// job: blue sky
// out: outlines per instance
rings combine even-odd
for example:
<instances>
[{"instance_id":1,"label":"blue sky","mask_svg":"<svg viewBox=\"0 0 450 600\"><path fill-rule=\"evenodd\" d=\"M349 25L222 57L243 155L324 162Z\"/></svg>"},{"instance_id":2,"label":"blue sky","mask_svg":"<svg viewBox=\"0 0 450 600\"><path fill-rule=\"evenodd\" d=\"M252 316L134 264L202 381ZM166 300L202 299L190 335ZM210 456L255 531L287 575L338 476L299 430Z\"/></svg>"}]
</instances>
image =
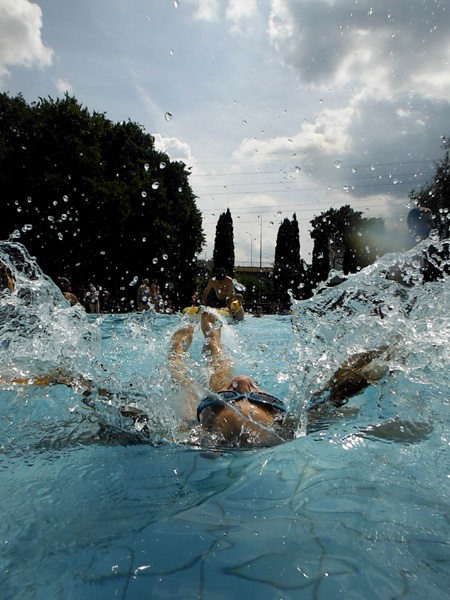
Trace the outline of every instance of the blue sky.
<instances>
[{"instance_id":1,"label":"blue sky","mask_svg":"<svg viewBox=\"0 0 450 600\"><path fill-rule=\"evenodd\" d=\"M443 156L441 135L450 135L450 10L442 0L338 0L93 0L0 0L0 90L15 94L21 92L28 101L71 93L90 110L105 112L112 121L131 119L143 125L148 133L155 135L157 146L192 168L191 183L203 215L208 243L202 255L211 258L217 217L229 207L233 215L237 262L259 262L261 231L263 263L272 261L279 221L296 213L299 220L302 257L310 263L309 221L321 212L347 203L367 216L384 216L391 227L400 227L408 209L408 192L423 185L434 171L434 162Z\"/></svg>"}]
</instances>

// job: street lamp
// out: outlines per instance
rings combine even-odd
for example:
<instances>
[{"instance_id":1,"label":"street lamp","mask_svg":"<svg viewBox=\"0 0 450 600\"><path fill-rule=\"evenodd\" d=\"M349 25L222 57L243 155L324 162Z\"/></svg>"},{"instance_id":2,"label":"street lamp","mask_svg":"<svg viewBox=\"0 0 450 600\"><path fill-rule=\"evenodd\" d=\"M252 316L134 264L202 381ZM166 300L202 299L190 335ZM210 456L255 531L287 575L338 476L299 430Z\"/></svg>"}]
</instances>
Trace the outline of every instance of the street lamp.
<instances>
[{"instance_id":1,"label":"street lamp","mask_svg":"<svg viewBox=\"0 0 450 600\"><path fill-rule=\"evenodd\" d=\"M253 238L251 233L250 232L246 232L249 236L250 234L251 242L251 267L253 266L252 263L252 244Z\"/></svg>"}]
</instances>

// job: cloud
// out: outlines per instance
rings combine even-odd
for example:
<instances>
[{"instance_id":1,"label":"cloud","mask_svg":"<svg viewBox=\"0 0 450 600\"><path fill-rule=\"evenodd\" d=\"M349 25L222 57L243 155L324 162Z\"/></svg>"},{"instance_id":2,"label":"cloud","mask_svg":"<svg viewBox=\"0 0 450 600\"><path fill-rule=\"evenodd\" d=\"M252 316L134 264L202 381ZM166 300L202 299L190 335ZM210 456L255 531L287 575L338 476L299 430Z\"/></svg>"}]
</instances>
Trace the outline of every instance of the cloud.
<instances>
[{"instance_id":1,"label":"cloud","mask_svg":"<svg viewBox=\"0 0 450 600\"><path fill-rule=\"evenodd\" d=\"M62 78L59 78L55 81L55 85L58 91L62 94L68 93L69 95L73 95L74 91L73 87L67 80Z\"/></svg>"},{"instance_id":2,"label":"cloud","mask_svg":"<svg viewBox=\"0 0 450 600\"><path fill-rule=\"evenodd\" d=\"M439 83L432 86L436 99L448 98L448 75L444 85L439 81L442 74L448 70L449 48L448 33L450 22L450 13L443 2L431 0L411 4L406 11L404 3L381 0L371 5L366 2L356 3L352 0L341 0L337 3L326 0L272 0L268 29L270 40L285 60L305 83L321 89L340 89L352 82L368 88L379 97L414 88L417 82L428 80Z\"/></svg>"},{"instance_id":3,"label":"cloud","mask_svg":"<svg viewBox=\"0 0 450 600\"><path fill-rule=\"evenodd\" d=\"M196 0L197 7L195 11L194 16L196 19L209 22L213 22L219 20L219 4L218 0Z\"/></svg>"},{"instance_id":4,"label":"cloud","mask_svg":"<svg viewBox=\"0 0 450 600\"><path fill-rule=\"evenodd\" d=\"M226 17L236 23L243 19L247 19L251 18L255 15L257 11L257 7L256 0L247 0L244 2L241 0L229 0L229 2L226 11Z\"/></svg>"},{"instance_id":5,"label":"cloud","mask_svg":"<svg viewBox=\"0 0 450 600\"><path fill-rule=\"evenodd\" d=\"M154 134L155 142L155 149L168 154L172 160L180 160L184 162L187 160L191 160L191 150L188 144L174 137L163 137L160 133Z\"/></svg>"},{"instance_id":6,"label":"cloud","mask_svg":"<svg viewBox=\"0 0 450 600\"><path fill-rule=\"evenodd\" d=\"M431 159L440 158L441 136L447 133L443 128L450 120L450 77L448 68L450 12L445 10L445 3L433 0L410 4L405 11L405 3L394 3L384 0L372 4L350 0L272 0L268 26L269 39L283 60L310 89L323 92L321 110L292 137L291 148L299 154L308 155L306 167L314 180L335 189L346 190L349 202L367 200L367 205L380 206L395 199L397 208L407 201L409 191L422 185L429 176L433 165ZM285 139L267 141L267 152L272 145L274 152L281 152ZM245 152L248 144L242 143L238 151Z\"/></svg>"},{"instance_id":7,"label":"cloud","mask_svg":"<svg viewBox=\"0 0 450 600\"><path fill-rule=\"evenodd\" d=\"M53 52L51 48L45 46L41 38L42 18L42 11L38 5L27 0L1 0L0 5L0 77L9 74L7 66L22 65L29 67L36 65L40 67L51 65Z\"/></svg>"},{"instance_id":8,"label":"cloud","mask_svg":"<svg viewBox=\"0 0 450 600\"><path fill-rule=\"evenodd\" d=\"M225 10L225 18L233 23L232 30L238 31L242 21L247 21L257 14L257 4L256 0L229 0ZM212 23L220 21L222 17L221 10L221 6L218 0L194 0L196 7L194 14L195 19Z\"/></svg>"}]
</instances>

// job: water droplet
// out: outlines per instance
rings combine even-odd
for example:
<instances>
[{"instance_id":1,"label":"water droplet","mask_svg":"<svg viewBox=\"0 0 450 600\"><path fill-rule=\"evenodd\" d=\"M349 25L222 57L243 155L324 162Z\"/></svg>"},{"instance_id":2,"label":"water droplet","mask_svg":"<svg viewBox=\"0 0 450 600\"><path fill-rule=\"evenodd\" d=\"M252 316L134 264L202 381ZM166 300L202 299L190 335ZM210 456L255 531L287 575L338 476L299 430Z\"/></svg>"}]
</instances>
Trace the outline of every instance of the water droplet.
<instances>
[{"instance_id":1,"label":"water droplet","mask_svg":"<svg viewBox=\"0 0 450 600\"><path fill-rule=\"evenodd\" d=\"M343 161L337 160L335 162L335 166L337 169L341 168L342 162Z\"/></svg>"},{"instance_id":2,"label":"water droplet","mask_svg":"<svg viewBox=\"0 0 450 600\"><path fill-rule=\"evenodd\" d=\"M27 198L27 202L30 203L32 202L32 199L29 195Z\"/></svg>"},{"instance_id":3,"label":"water droplet","mask_svg":"<svg viewBox=\"0 0 450 600\"><path fill-rule=\"evenodd\" d=\"M19 230L17 228L11 235L10 237L14 239L20 238L21 234Z\"/></svg>"},{"instance_id":4,"label":"water droplet","mask_svg":"<svg viewBox=\"0 0 450 600\"><path fill-rule=\"evenodd\" d=\"M164 169L166 167L166 163L165 162L161 162L159 166L161 168L159 169Z\"/></svg>"},{"instance_id":5,"label":"water droplet","mask_svg":"<svg viewBox=\"0 0 450 600\"><path fill-rule=\"evenodd\" d=\"M247 125L247 121L245 120L243 120L242 123L243 125Z\"/></svg>"},{"instance_id":6,"label":"water droplet","mask_svg":"<svg viewBox=\"0 0 450 600\"><path fill-rule=\"evenodd\" d=\"M301 167L297 166L295 168L295 172L298 173L301 171Z\"/></svg>"},{"instance_id":7,"label":"water droplet","mask_svg":"<svg viewBox=\"0 0 450 600\"><path fill-rule=\"evenodd\" d=\"M155 190L157 190L159 187L159 182L154 182L152 185L152 189Z\"/></svg>"},{"instance_id":8,"label":"water droplet","mask_svg":"<svg viewBox=\"0 0 450 600\"><path fill-rule=\"evenodd\" d=\"M53 201L53 205L56 206L58 205L58 203L55 199L55 201Z\"/></svg>"},{"instance_id":9,"label":"water droplet","mask_svg":"<svg viewBox=\"0 0 450 600\"><path fill-rule=\"evenodd\" d=\"M356 173L357 172L357 168L353 167L352 169L352 173Z\"/></svg>"},{"instance_id":10,"label":"water droplet","mask_svg":"<svg viewBox=\"0 0 450 600\"><path fill-rule=\"evenodd\" d=\"M147 197L147 193L146 191L142 191L141 194L142 197L145 198Z\"/></svg>"},{"instance_id":11,"label":"water droplet","mask_svg":"<svg viewBox=\"0 0 450 600\"><path fill-rule=\"evenodd\" d=\"M163 260L167 260L168 259L168 255L167 254L163 254L162 256Z\"/></svg>"},{"instance_id":12,"label":"water droplet","mask_svg":"<svg viewBox=\"0 0 450 600\"><path fill-rule=\"evenodd\" d=\"M63 234L59 232L58 235L58 239L62 241L63 239Z\"/></svg>"},{"instance_id":13,"label":"water droplet","mask_svg":"<svg viewBox=\"0 0 450 600\"><path fill-rule=\"evenodd\" d=\"M372 172L373 171L375 170L375 166L373 165L372 164L370 168Z\"/></svg>"},{"instance_id":14,"label":"water droplet","mask_svg":"<svg viewBox=\"0 0 450 600\"><path fill-rule=\"evenodd\" d=\"M145 171L149 171L149 165L147 162L144 166Z\"/></svg>"},{"instance_id":15,"label":"water droplet","mask_svg":"<svg viewBox=\"0 0 450 600\"><path fill-rule=\"evenodd\" d=\"M129 282L129 286L135 286L138 281L138 276L134 276L134 277L130 283Z\"/></svg>"},{"instance_id":16,"label":"water droplet","mask_svg":"<svg viewBox=\"0 0 450 600\"><path fill-rule=\"evenodd\" d=\"M63 220L66 220L67 218L67 214L63 213L61 216L62 221Z\"/></svg>"},{"instance_id":17,"label":"water droplet","mask_svg":"<svg viewBox=\"0 0 450 600\"><path fill-rule=\"evenodd\" d=\"M22 231L24 232L29 231L33 228L32 224L26 224L22 227Z\"/></svg>"},{"instance_id":18,"label":"water droplet","mask_svg":"<svg viewBox=\"0 0 450 600\"><path fill-rule=\"evenodd\" d=\"M54 217L50 215L49 214L48 219L51 223L52 222L54 221Z\"/></svg>"},{"instance_id":19,"label":"water droplet","mask_svg":"<svg viewBox=\"0 0 450 600\"><path fill-rule=\"evenodd\" d=\"M153 258L152 262L154 263L152 264L157 264L158 263L158 259L157 258Z\"/></svg>"},{"instance_id":20,"label":"water droplet","mask_svg":"<svg viewBox=\"0 0 450 600\"><path fill-rule=\"evenodd\" d=\"M181 186L180 188L179 186L178 191L179 192L181 193L183 191Z\"/></svg>"},{"instance_id":21,"label":"water droplet","mask_svg":"<svg viewBox=\"0 0 450 600\"><path fill-rule=\"evenodd\" d=\"M179 0L174 0L174 7L177 8L179 7Z\"/></svg>"},{"instance_id":22,"label":"water droplet","mask_svg":"<svg viewBox=\"0 0 450 600\"><path fill-rule=\"evenodd\" d=\"M166 112L164 116L166 121L170 122L173 116L172 113L168 112Z\"/></svg>"},{"instance_id":23,"label":"water droplet","mask_svg":"<svg viewBox=\"0 0 450 600\"><path fill-rule=\"evenodd\" d=\"M63 196L63 201L66 202L70 201L69 200L69 197L66 195Z\"/></svg>"},{"instance_id":24,"label":"water droplet","mask_svg":"<svg viewBox=\"0 0 450 600\"><path fill-rule=\"evenodd\" d=\"M170 49L169 52L171 56L174 54L174 50L172 49Z\"/></svg>"}]
</instances>

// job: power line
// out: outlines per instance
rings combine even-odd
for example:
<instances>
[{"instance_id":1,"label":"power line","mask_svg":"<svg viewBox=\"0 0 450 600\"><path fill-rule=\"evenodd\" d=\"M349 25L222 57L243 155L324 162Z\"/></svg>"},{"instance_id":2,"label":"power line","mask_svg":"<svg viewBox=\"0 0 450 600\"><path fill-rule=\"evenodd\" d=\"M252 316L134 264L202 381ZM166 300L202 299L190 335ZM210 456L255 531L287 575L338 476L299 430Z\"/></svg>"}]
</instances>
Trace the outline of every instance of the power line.
<instances>
[{"instance_id":1,"label":"power line","mask_svg":"<svg viewBox=\"0 0 450 600\"><path fill-rule=\"evenodd\" d=\"M360 165L356 164L348 165L344 164L340 166L340 170L357 169L369 169L383 167L392 167L398 165L429 164L433 163L433 165L436 161L432 159L425 159L418 161L401 161L386 163L375 163ZM280 169L268 171L259 170L255 171L218 173L192 174L191 173L190 178L201 177L201 178L210 177L228 177L246 175L255 175L278 174L281 172L287 172L291 170L295 170L295 166L293 169ZM303 161L296 161L301 163Z\"/></svg>"}]
</instances>

